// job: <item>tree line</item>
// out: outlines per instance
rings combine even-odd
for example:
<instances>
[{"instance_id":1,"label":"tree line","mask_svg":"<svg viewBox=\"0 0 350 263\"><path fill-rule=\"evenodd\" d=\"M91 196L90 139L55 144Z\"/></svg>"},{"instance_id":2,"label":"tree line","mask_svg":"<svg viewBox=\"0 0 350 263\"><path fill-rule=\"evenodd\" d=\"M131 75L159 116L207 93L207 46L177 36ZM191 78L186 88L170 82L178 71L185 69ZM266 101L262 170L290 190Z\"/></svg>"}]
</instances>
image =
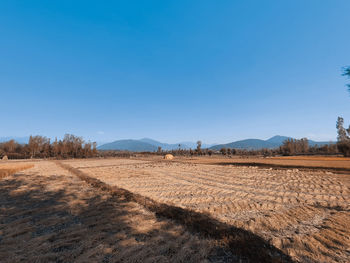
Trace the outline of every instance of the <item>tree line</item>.
<instances>
[{"instance_id":1,"label":"tree line","mask_svg":"<svg viewBox=\"0 0 350 263\"><path fill-rule=\"evenodd\" d=\"M0 157L6 156L11 159L39 158L57 158L61 159L72 158L86 158L93 157L97 156L98 152L96 146L96 142L85 142L82 137L77 136L70 134L66 134L62 140L57 140L57 137L52 143L49 138L40 135L34 136L30 136L29 140L27 144L19 144L14 140L10 140L6 142L0 143Z\"/></svg>"},{"instance_id":2,"label":"tree line","mask_svg":"<svg viewBox=\"0 0 350 263\"><path fill-rule=\"evenodd\" d=\"M201 149L201 142L198 140L196 149L180 149L164 151L159 146L157 152L152 154L163 155L169 153L178 156L210 156L215 155L232 156L236 155L243 156L276 156L283 155L287 156L294 155L334 155L342 153L338 148L338 144L314 145L310 146L307 138L300 139L288 139L279 147L272 149L265 148L261 149L246 149L228 148L224 147L219 150L205 149Z\"/></svg>"}]
</instances>

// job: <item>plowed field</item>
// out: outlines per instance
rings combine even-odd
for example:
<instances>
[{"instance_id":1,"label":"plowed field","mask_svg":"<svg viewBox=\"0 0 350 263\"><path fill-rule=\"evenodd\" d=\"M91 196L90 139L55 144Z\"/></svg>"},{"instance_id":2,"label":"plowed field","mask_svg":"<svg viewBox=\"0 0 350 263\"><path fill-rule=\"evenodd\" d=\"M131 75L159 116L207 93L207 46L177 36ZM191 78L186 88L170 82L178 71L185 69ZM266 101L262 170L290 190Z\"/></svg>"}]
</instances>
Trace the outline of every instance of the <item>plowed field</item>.
<instances>
[{"instance_id":1,"label":"plowed field","mask_svg":"<svg viewBox=\"0 0 350 263\"><path fill-rule=\"evenodd\" d=\"M159 161L148 161L123 159L108 159L110 160L70 161L64 162L88 175L112 186L117 186L150 198L159 202L208 214L218 220L233 226L247 230L261 237L290 256L296 261L305 262L349 262L350 258L350 189L347 179L349 175L338 175L324 171L300 171L296 169L259 169L255 167L242 167Z\"/></svg>"}]
</instances>

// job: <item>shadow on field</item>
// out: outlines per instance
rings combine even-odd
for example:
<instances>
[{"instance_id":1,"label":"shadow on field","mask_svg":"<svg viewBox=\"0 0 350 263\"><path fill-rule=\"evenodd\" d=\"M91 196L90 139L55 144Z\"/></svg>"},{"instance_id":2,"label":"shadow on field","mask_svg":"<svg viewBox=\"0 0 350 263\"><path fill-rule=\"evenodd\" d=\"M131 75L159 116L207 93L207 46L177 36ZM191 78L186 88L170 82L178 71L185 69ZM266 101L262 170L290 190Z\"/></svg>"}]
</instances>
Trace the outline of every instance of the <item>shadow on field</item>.
<instances>
[{"instance_id":1,"label":"shadow on field","mask_svg":"<svg viewBox=\"0 0 350 263\"><path fill-rule=\"evenodd\" d=\"M153 213L145 214L141 212L138 205L101 191L91 191L90 187L85 194L82 187L67 185L67 187L56 191L49 191L45 187L45 181L50 181L51 184L60 183L64 176L55 175L50 177L45 177L31 173L30 176L23 174L11 176L0 181L0 262L170 262L197 262L202 261L208 247L206 242L202 241L197 237L193 237L181 227L177 226L168 220L157 220ZM222 259L227 262L235 257L215 255L211 258ZM82 201L75 205L70 204L72 200Z\"/></svg>"},{"instance_id":2,"label":"shadow on field","mask_svg":"<svg viewBox=\"0 0 350 263\"><path fill-rule=\"evenodd\" d=\"M240 166L245 167L254 166L259 168L263 168L284 169L297 169L307 171L324 171L335 172L345 174L350 174L350 168L331 167L315 166L299 165L277 164L268 163L252 162L211 162L213 163L209 163L209 165L219 165L226 166L230 165L235 166Z\"/></svg>"},{"instance_id":3,"label":"shadow on field","mask_svg":"<svg viewBox=\"0 0 350 263\"><path fill-rule=\"evenodd\" d=\"M69 171L96 188L106 191L119 198L123 198L127 201L135 202L143 206L149 210L156 213L159 218L168 218L177 222L186 227L186 229L196 234L199 234L203 237L207 237L218 240L222 244L230 251L231 255L239 255L236 259L240 258L252 262L292 262L291 258L280 250L270 244L260 237L248 231L221 222L213 218L208 214L204 214L170 205L159 203L149 198L136 194L124 189L111 186L87 175L83 172L68 165L61 163L56 164Z\"/></svg>"}]
</instances>

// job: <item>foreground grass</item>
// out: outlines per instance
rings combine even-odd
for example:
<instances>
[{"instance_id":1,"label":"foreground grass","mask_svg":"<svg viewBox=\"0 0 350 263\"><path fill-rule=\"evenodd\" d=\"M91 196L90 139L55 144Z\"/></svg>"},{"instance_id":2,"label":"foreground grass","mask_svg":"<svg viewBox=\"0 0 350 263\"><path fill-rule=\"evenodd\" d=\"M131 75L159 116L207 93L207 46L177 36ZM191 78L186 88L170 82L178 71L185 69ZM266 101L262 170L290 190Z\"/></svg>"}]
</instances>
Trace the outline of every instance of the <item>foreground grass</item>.
<instances>
[{"instance_id":1,"label":"foreground grass","mask_svg":"<svg viewBox=\"0 0 350 263\"><path fill-rule=\"evenodd\" d=\"M0 263L25 262L234 262L238 259L223 249L215 240L203 238L188 231L180 224L168 219L160 217L144 208L135 202L129 201L122 196L114 195L106 191L93 187L81 180L76 176L51 162L42 161L36 163L34 168L8 176L0 181Z\"/></svg>"},{"instance_id":2,"label":"foreground grass","mask_svg":"<svg viewBox=\"0 0 350 263\"><path fill-rule=\"evenodd\" d=\"M215 238L224 239L228 247L232 248L233 254L249 255L253 262L271 261L280 259L287 261L281 252L298 262L348 262L350 254L349 246L350 242L349 222L350 214L350 185L345 174L338 175L327 171L303 171L296 169L259 169L255 167L238 167L227 165L208 165L188 163L129 159L109 159L107 160L69 160L62 162L69 165L68 169L95 186L132 200L163 216L176 220L189 227Z\"/></svg>"},{"instance_id":3,"label":"foreground grass","mask_svg":"<svg viewBox=\"0 0 350 263\"><path fill-rule=\"evenodd\" d=\"M34 165L33 164L29 164L13 163L7 163L3 164L0 164L0 179L7 176L11 175L19 171L20 171L34 167Z\"/></svg>"}]
</instances>

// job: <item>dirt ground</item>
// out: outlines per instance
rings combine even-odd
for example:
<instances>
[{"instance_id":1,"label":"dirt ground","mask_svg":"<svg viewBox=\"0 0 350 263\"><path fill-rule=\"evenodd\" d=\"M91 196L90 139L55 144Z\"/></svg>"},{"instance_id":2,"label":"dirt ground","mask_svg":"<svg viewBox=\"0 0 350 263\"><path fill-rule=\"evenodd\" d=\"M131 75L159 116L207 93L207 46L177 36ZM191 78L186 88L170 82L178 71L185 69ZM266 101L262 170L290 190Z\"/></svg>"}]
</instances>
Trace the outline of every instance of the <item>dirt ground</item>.
<instances>
[{"instance_id":1,"label":"dirt ground","mask_svg":"<svg viewBox=\"0 0 350 263\"><path fill-rule=\"evenodd\" d=\"M225 262L237 259L219 246L215 240L203 238L189 232L182 226L170 220L159 218L136 203L126 201L105 191L95 189L52 162L47 161L35 162L35 167L0 179L0 262Z\"/></svg>"},{"instance_id":2,"label":"dirt ground","mask_svg":"<svg viewBox=\"0 0 350 263\"><path fill-rule=\"evenodd\" d=\"M159 158L145 159L91 159L87 160L6 162L0 163L0 170L11 169L0 181L0 262L263 262L349 262L350 254L350 186L349 175L317 170L307 171L295 169L278 169L244 166L205 164L208 158L198 159L176 159L172 161L164 161ZM178 221L176 216L166 216L149 209L145 203L130 200L124 195L90 185L75 173L73 169L88 178L98 179L101 183L114 189L124 189L159 203L175 211L192 211L212 221L202 221L205 225L195 229L189 227L190 218ZM230 243L214 236L220 223L233 230ZM253 253L269 255L254 260Z\"/></svg>"},{"instance_id":3,"label":"dirt ground","mask_svg":"<svg viewBox=\"0 0 350 263\"><path fill-rule=\"evenodd\" d=\"M240 167L228 165L207 165L190 162L155 161L124 159L106 159L108 160L68 161L64 162L82 171L89 176L99 179L109 185L120 187L163 203L203 213L208 213L217 220L248 231L259 236L285 253L298 262L349 262L350 254L350 186L347 181L348 175L339 175L326 171L301 171L297 169L259 169L255 167Z\"/></svg>"},{"instance_id":4,"label":"dirt ground","mask_svg":"<svg viewBox=\"0 0 350 263\"><path fill-rule=\"evenodd\" d=\"M253 165L272 165L277 167L296 168L321 168L333 170L346 171L350 174L350 158L334 156L291 156L269 157L257 157L233 156L229 157L215 156L210 157L204 157L182 158L177 158L177 161L183 162L207 164L228 165L232 164Z\"/></svg>"}]
</instances>

